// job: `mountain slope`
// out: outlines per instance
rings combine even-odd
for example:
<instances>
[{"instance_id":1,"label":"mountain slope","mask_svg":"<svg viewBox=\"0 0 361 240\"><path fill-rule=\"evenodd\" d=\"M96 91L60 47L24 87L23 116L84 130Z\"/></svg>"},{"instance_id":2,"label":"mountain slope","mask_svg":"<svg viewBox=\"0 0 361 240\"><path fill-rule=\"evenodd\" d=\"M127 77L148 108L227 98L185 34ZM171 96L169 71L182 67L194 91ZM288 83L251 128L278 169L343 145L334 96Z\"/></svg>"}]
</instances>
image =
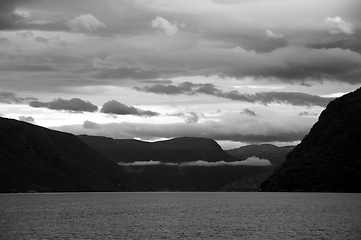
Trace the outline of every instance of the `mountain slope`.
<instances>
[{"instance_id":1,"label":"mountain slope","mask_svg":"<svg viewBox=\"0 0 361 240\"><path fill-rule=\"evenodd\" d=\"M80 135L78 137L94 149L116 162L128 162L126 163L137 161L158 161L166 163L177 163L201 160L212 162L223 160L226 161L236 161L239 160L229 155L212 139L184 137L180 138L175 138L170 140L154 142L145 142L136 140L124 139L114 139L106 137Z\"/></svg>"},{"instance_id":2,"label":"mountain slope","mask_svg":"<svg viewBox=\"0 0 361 240\"><path fill-rule=\"evenodd\" d=\"M361 88L331 102L321 114L318 121L312 128L299 145L294 148L289 154L286 161L261 186L262 191L322 191L345 192L361 192L361 96Z\"/></svg>"},{"instance_id":3,"label":"mountain slope","mask_svg":"<svg viewBox=\"0 0 361 240\"><path fill-rule=\"evenodd\" d=\"M262 159L267 159L274 165L281 165L286 159L287 154L291 151L294 146L292 146L278 147L271 144L262 144L258 145L249 145L234 149L226 150L226 152L230 155L238 158L242 160L244 160L250 157L255 156Z\"/></svg>"},{"instance_id":4,"label":"mountain slope","mask_svg":"<svg viewBox=\"0 0 361 240\"><path fill-rule=\"evenodd\" d=\"M43 192L60 191L121 191L126 189L130 183L122 168L110 160L101 155L72 134L54 131L27 123L0 117L0 192L14 192L37 191Z\"/></svg>"}]
</instances>

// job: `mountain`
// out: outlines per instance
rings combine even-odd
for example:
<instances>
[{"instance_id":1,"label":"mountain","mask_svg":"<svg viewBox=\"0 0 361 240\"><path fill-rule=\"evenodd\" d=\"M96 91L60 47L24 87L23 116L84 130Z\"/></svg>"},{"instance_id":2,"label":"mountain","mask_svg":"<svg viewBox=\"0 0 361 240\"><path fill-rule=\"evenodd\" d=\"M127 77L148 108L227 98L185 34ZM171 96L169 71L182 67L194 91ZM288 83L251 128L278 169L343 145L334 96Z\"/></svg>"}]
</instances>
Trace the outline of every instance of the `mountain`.
<instances>
[{"instance_id":1,"label":"mountain","mask_svg":"<svg viewBox=\"0 0 361 240\"><path fill-rule=\"evenodd\" d=\"M294 146L288 146L280 147L270 144L261 144L259 145L251 145L243 146L239 148L235 149L226 150L226 152L230 155L238 158L244 160L250 157L255 156L261 159L267 159L274 165L280 166L286 159L287 154L291 151Z\"/></svg>"},{"instance_id":2,"label":"mountain","mask_svg":"<svg viewBox=\"0 0 361 240\"><path fill-rule=\"evenodd\" d=\"M123 191L131 187L131 182L121 167L112 161L101 155L78 138L71 134L51 130L24 122L0 117L0 192L22 192L31 191L42 192L87 191Z\"/></svg>"},{"instance_id":3,"label":"mountain","mask_svg":"<svg viewBox=\"0 0 361 240\"><path fill-rule=\"evenodd\" d=\"M294 148L289 154L286 161L261 185L261 191L320 191L343 192L361 192L361 89L359 89L330 102L310 131L304 138L299 145Z\"/></svg>"},{"instance_id":4,"label":"mountain","mask_svg":"<svg viewBox=\"0 0 361 240\"><path fill-rule=\"evenodd\" d=\"M239 160L227 154L214 140L205 138L182 137L164 141L152 142L147 142L129 139L114 139L106 137L80 135L78 137L90 146L115 162L124 162L128 163L136 161L159 161L165 163L175 163L188 162L200 160L211 162L221 161L222 160L228 162Z\"/></svg>"},{"instance_id":5,"label":"mountain","mask_svg":"<svg viewBox=\"0 0 361 240\"><path fill-rule=\"evenodd\" d=\"M162 164L148 165L122 165L125 171L136 183L136 188L142 191L254 191L258 189L260 185L274 170L279 165L265 166L231 166L227 165L213 166L185 166L178 163L200 161L213 162L222 161L231 162L243 160L229 155L213 140L204 138L198 138L182 137L164 141L152 142L145 142L136 140L122 139L114 139L106 137L80 135L78 137L95 149L109 158L116 162L131 163L138 161L158 161ZM168 165L164 163L172 163L176 165Z\"/></svg>"}]
</instances>

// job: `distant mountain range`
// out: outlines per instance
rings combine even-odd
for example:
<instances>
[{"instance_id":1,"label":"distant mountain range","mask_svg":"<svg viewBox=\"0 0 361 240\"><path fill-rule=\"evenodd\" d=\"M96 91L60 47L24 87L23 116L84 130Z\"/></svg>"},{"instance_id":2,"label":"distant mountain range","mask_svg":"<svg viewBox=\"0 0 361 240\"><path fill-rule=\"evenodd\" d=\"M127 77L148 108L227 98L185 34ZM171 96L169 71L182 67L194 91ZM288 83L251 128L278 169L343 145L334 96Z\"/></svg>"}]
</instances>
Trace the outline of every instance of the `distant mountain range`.
<instances>
[{"instance_id":1,"label":"distant mountain range","mask_svg":"<svg viewBox=\"0 0 361 240\"><path fill-rule=\"evenodd\" d=\"M83 135L78 137L71 134L56 131L12 119L0 118L0 192L58 192L81 191L220 191L253 191L257 190L262 181L272 173L279 165L275 164L268 166L257 166L222 164L239 162L247 159L250 155L266 158L268 148L272 150L271 162L278 162L283 161L283 148L268 146L263 146L261 152L258 145L238 148L233 151L243 157L242 160L226 153L214 140L202 138L192 138L186 137L150 143L134 140L118 140L109 138ZM120 165L116 162L133 163L137 161L151 161L159 163L151 165ZM281 149L280 158L276 159L277 149ZM216 163L212 166L202 165L209 163ZM181 165L185 162L198 164Z\"/></svg>"},{"instance_id":2,"label":"distant mountain range","mask_svg":"<svg viewBox=\"0 0 361 240\"><path fill-rule=\"evenodd\" d=\"M81 135L78 137L90 146L115 162L121 162L130 163L136 161L157 161L165 163L175 163L188 162L202 160L209 162L224 161L229 162L238 160L238 159L229 155L212 139L187 137L176 138L169 140L153 142L147 142L130 139L114 139L106 137Z\"/></svg>"},{"instance_id":3,"label":"distant mountain range","mask_svg":"<svg viewBox=\"0 0 361 240\"><path fill-rule=\"evenodd\" d=\"M125 191L132 188L131 182L120 166L100 154L91 148L74 135L66 133L51 130L27 123L0 117L0 192L25 192L29 191L40 192L100 191Z\"/></svg>"},{"instance_id":4,"label":"distant mountain range","mask_svg":"<svg viewBox=\"0 0 361 240\"><path fill-rule=\"evenodd\" d=\"M318 121L304 138L301 143L290 152L286 160L261 186L262 191L320 191L343 192L361 192L361 88L329 103L327 107L321 114Z\"/></svg>"},{"instance_id":5,"label":"distant mountain range","mask_svg":"<svg viewBox=\"0 0 361 240\"><path fill-rule=\"evenodd\" d=\"M286 158L287 154L293 147L277 147L269 144L257 145L251 145L232 150L224 151L214 140L203 138L198 138L182 137L164 141L152 142L145 142L136 140L122 139L114 139L106 137L80 135L78 137L102 154L116 162L123 163L144 162L143 164L123 166L127 174L137 182L138 189L142 191L252 191L256 191L260 185ZM200 160L210 163L222 161L229 162L235 162L248 159L250 157L256 157L270 160L272 166L253 166L239 165L235 166L223 165L219 165L210 167L205 165L184 166L179 164L187 162L194 162ZM149 161L164 163L147 165ZM178 164L179 165L166 165L166 163Z\"/></svg>"}]
</instances>

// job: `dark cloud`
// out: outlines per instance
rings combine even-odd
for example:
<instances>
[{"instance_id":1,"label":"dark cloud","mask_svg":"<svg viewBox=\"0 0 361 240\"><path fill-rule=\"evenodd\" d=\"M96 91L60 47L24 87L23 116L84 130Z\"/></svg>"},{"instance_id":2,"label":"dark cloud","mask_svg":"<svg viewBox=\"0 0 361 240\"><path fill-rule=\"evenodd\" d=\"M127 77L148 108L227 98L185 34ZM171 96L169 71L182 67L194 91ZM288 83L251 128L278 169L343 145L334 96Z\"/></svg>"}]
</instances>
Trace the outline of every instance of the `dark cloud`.
<instances>
[{"instance_id":1,"label":"dark cloud","mask_svg":"<svg viewBox=\"0 0 361 240\"><path fill-rule=\"evenodd\" d=\"M161 94L174 95L181 94L185 94L185 92L180 85L176 86L177 85L168 85L156 84L151 86L137 87L133 87L133 89L140 91L152 93Z\"/></svg>"},{"instance_id":2,"label":"dark cloud","mask_svg":"<svg viewBox=\"0 0 361 240\"><path fill-rule=\"evenodd\" d=\"M185 82L178 85L164 85L158 84L150 86L138 87L132 88L139 91L154 93L159 94L164 94L173 95L180 94L195 95L200 93L233 100L254 103L260 103L265 105L273 103L288 104L298 106L318 106L325 107L333 98L326 98L315 95L297 92L262 92L254 94L241 93L236 91L225 92L221 90L216 88L215 85L207 83L208 84L196 84L188 82Z\"/></svg>"},{"instance_id":3,"label":"dark cloud","mask_svg":"<svg viewBox=\"0 0 361 240\"><path fill-rule=\"evenodd\" d=\"M100 129L102 128L100 124L90 121L86 120L85 122L84 120L83 127L83 128L90 129Z\"/></svg>"},{"instance_id":4,"label":"dark cloud","mask_svg":"<svg viewBox=\"0 0 361 240\"><path fill-rule=\"evenodd\" d=\"M16 27L21 24L24 19L24 17L19 14L15 13L15 7L13 4L14 1L8 0L0 0L0 30L9 30Z\"/></svg>"},{"instance_id":5,"label":"dark cloud","mask_svg":"<svg viewBox=\"0 0 361 240\"><path fill-rule=\"evenodd\" d=\"M361 29L359 29L352 35L346 35L348 36L342 35L332 35L327 37L320 42L308 44L307 47L311 48L322 49L329 49L333 48L348 49L354 52L361 54L361 44L360 40L361 36Z\"/></svg>"},{"instance_id":6,"label":"dark cloud","mask_svg":"<svg viewBox=\"0 0 361 240\"><path fill-rule=\"evenodd\" d=\"M30 117L23 116L19 116L18 120L19 119L21 121L32 123L35 123L35 121L33 117L29 116Z\"/></svg>"},{"instance_id":7,"label":"dark cloud","mask_svg":"<svg viewBox=\"0 0 361 240\"><path fill-rule=\"evenodd\" d=\"M18 97L15 93L11 92L0 92L0 102L5 103L11 104L14 103L20 104L23 103L28 103L26 102L37 100L37 98L31 97Z\"/></svg>"},{"instance_id":8,"label":"dark cloud","mask_svg":"<svg viewBox=\"0 0 361 240\"><path fill-rule=\"evenodd\" d=\"M100 110L100 112L109 114L124 115L130 115L143 116L150 117L160 115L157 113L152 111L146 110L141 110L132 106L128 106L122 103L115 100L112 100L105 103L104 104Z\"/></svg>"},{"instance_id":9,"label":"dark cloud","mask_svg":"<svg viewBox=\"0 0 361 240\"><path fill-rule=\"evenodd\" d=\"M58 98L50 102L32 101L28 104L32 107L37 108L47 108L53 110L62 110L74 112L94 112L98 110L98 107L90 102L89 101L85 101L81 99L77 98L73 98L69 100Z\"/></svg>"},{"instance_id":10,"label":"dark cloud","mask_svg":"<svg viewBox=\"0 0 361 240\"><path fill-rule=\"evenodd\" d=\"M309 81L315 82L333 81L346 82L352 84L360 84L361 55L348 49L334 48L324 48L318 49L301 46L287 45L265 53L250 51L240 47L226 48L194 48L186 49L182 52L175 51L165 54L160 51L141 50L135 49L133 54L126 52L123 54L114 54L100 61L97 65L116 67L126 66L130 68L152 69L158 78L168 78L174 76L208 76L213 75L226 78L230 77L238 79L243 79L246 77L251 77L257 79L275 79L290 83Z\"/></svg>"},{"instance_id":11,"label":"dark cloud","mask_svg":"<svg viewBox=\"0 0 361 240\"><path fill-rule=\"evenodd\" d=\"M66 26L66 21L63 19L52 19L52 21L44 21L44 19L33 19L30 17L21 14L16 11L17 4L21 2L25 2L26 1L10 0L0 0L0 30L30 30L53 31L67 31L71 30Z\"/></svg>"},{"instance_id":12,"label":"dark cloud","mask_svg":"<svg viewBox=\"0 0 361 240\"><path fill-rule=\"evenodd\" d=\"M280 48L264 56L260 55L258 60L252 62L255 64L260 63L259 68L254 65L247 69L229 68L222 73L226 76L240 77L245 76L251 76L257 78L275 78L287 82L301 82L308 80L322 82L326 80L335 81L346 82L350 84L360 84L361 55L348 49L332 48L313 49L304 47L289 46L284 48ZM272 59L277 59L278 63L274 64Z\"/></svg>"},{"instance_id":13,"label":"dark cloud","mask_svg":"<svg viewBox=\"0 0 361 240\"><path fill-rule=\"evenodd\" d=\"M246 114L250 116L257 116L257 114L253 111L248 109L244 109L241 113Z\"/></svg>"}]
</instances>

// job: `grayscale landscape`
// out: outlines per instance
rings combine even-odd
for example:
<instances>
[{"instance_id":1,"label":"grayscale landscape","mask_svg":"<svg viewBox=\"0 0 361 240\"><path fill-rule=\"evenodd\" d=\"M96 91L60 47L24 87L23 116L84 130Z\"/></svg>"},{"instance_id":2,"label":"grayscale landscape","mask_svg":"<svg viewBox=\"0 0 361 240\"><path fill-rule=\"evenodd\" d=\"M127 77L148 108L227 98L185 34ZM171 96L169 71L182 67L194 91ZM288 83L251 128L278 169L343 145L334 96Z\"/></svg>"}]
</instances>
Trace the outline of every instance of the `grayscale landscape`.
<instances>
[{"instance_id":1,"label":"grayscale landscape","mask_svg":"<svg viewBox=\"0 0 361 240\"><path fill-rule=\"evenodd\" d=\"M103 0L0 0L0 239L274 239L361 239L361 13L361 2L356 0L335 1L219 0Z\"/></svg>"}]
</instances>

